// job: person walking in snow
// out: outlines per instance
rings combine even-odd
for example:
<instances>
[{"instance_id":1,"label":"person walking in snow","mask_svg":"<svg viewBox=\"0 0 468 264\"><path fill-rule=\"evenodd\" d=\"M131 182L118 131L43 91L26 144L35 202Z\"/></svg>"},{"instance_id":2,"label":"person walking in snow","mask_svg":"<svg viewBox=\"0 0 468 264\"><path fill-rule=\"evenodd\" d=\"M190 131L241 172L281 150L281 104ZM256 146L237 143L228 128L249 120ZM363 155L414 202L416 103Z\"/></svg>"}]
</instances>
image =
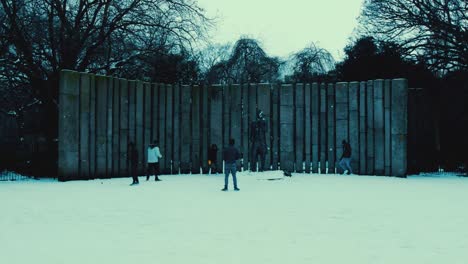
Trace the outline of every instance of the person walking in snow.
<instances>
[{"instance_id":1,"label":"person walking in snow","mask_svg":"<svg viewBox=\"0 0 468 264\"><path fill-rule=\"evenodd\" d=\"M221 191L227 191L228 189L228 181L229 175L231 172L233 179L233 183L235 192L240 190L237 185L236 170L237 172L237 161L240 157L240 153L238 149L234 146L235 142L235 140L231 138L229 141L229 146L224 149L223 154L223 158L225 165L224 164L225 168L224 167L225 173L225 182L224 187Z\"/></svg>"},{"instance_id":2,"label":"person walking in snow","mask_svg":"<svg viewBox=\"0 0 468 264\"><path fill-rule=\"evenodd\" d=\"M132 176L133 180L132 184L130 185L134 185L139 184L138 176L137 174L138 156L138 152L133 142L129 142L128 144L127 153L127 158L128 166L130 169L130 175Z\"/></svg>"},{"instance_id":3,"label":"person walking in snow","mask_svg":"<svg viewBox=\"0 0 468 264\"><path fill-rule=\"evenodd\" d=\"M162 158L159 147L158 146L158 142L154 140L154 143L149 145L147 152L147 179L145 180L149 181L150 175L155 175L155 181L161 181L158 176L160 173L159 159Z\"/></svg>"},{"instance_id":4,"label":"person walking in snow","mask_svg":"<svg viewBox=\"0 0 468 264\"><path fill-rule=\"evenodd\" d=\"M351 154L352 152L350 144L345 140L342 140L342 144L343 152L339 162L339 166L344 170L343 174L353 174L352 169L350 164L351 160Z\"/></svg>"}]
</instances>

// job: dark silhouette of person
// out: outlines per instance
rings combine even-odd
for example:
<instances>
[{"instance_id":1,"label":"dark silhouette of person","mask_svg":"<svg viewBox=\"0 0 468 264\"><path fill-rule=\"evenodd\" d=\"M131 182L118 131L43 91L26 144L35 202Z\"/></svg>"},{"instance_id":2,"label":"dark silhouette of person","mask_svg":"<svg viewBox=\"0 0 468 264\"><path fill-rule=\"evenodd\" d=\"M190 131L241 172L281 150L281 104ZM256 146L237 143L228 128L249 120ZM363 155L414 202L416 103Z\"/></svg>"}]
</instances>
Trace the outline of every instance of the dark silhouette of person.
<instances>
[{"instance_id":1,"label":"dark silhouette of person","mask_svg":"<svg viewBox=\"0 0 468 264\"><path fill-rule=\"evenodd\" d=\"M217 172L217 166L216 168L217 160L217 156L218 148L216 144L211 144L208 150L208 164L210 169L211 167L211 172Z\"/></svg>"},{"instance_id":2,"label":"dark silhouette of person","mask_svg":"<svg viewBox=\"0 0 468 264\"><path fill-rule=\"evenodd\" d=\"M352 152L350 144L345 140L342 140L342 142L343 152L339 162L340 167L344 170L343 174L352 174L353 172L350 164L351 160L351 154Z\"/></svg>"},{"instance_id":3,"label":"dark silhouette of person","mask_svg":"<svg viewBox=\"0 0 468 264\"><path fill-rule=\"evenodd\" d=\"M147 181L148 181L153 172L155 176L155 181L161 181L158 176L160 173L159 159L162 158L159 147L158 146L158 142L154 140L154 143L149 145L147 152Z\"/></svg>"},{"instance_id":4,"label":"dark silhouette of person","mask_svg":"<svg viewBox=\"0 0 468 264\"><path fill-rule=\"evenodd\" d=\"M266 138L267 126L264 116L263 112L259 109L257 112L257 119L251 123L250 128L250 133L249 137L251 144L251 171L256 171L257 158L260 157L260 162L259 171L265 171L265 158L267 150Z\"/></svg>"},{"instance_id":5,"label":"dark silhouette of person","mask_svg":"<svg viewBox=\"0 0 468 264\"><path fill-rule=\"evenodd\" d=\"M128 144L127 153L127 159L128 165L130 172L131 177L132 175L133 181L131 185L139 184L139 182L137 172L137 167L139 159L138 158L138 152L133 142L129 142Z\"/></svg>"},{"instance_id":6,"label":"dark silhouette of person","mask_svg":"<svg viewBox=\"0 0 468 264\"><path fill-rule=\"evenodd\" d=\"M236 170L237 172L237 161L240 157L240 153L238 149L234 146L235 142L235 140L231 138L229 141L229 146L224 149L223 154L223 158L225 165L225 182L224 187L221 191L227 191L228 189L228 181L229 175L231 172L233 179L233 183L235 192L240 190L237 185Z\"/></svg>"}]
</instances>

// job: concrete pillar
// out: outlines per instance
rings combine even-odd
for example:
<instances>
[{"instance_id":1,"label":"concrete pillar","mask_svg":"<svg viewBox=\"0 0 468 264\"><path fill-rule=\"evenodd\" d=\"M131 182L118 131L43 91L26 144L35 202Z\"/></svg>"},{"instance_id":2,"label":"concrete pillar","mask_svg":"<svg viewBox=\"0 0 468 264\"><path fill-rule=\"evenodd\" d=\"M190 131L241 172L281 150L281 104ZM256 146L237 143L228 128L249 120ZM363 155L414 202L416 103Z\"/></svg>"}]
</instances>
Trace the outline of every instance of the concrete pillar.
<instances>
[{"instance_id":1,"label":"concrete pillar","mask_svg":"<svg viewBox=\"0 0 468 264\"><path fill-rule=\"evenodd\" d=\"M327 134L328 132L327 139L327 149L328 173L335 173L336 163L336 132L335 127L336 129L335 110L336 106L335 101L335 84L328 84L327 99Z\"/></svg>"},{"instance_id":2,"label":"concrete pillar","mask_svg":"<svg viewBox=\"0 0 468 264\"><path fill-rule=\"evenodd\" d=\"M173 120L173 86L168 84L166 87L166 130L165 128L166 138L165 140L166 144L165 150L166 154L166 159L164 159L164 164L166 169L166 173L172 173L171 167L173 160L174 137Z\"/></svg>"},{"instance_id":3,"label":"concrete pillar","mask_svg":"<svg viewBox=\"0 0 468 264\"><path fill-rule=\"evenodd\" d=\"M108 90L107 86L108 82L108 78L104 76L97 75L95 79L96 83L96 178L103 178L107 177L107 124L108 126L107 116Z\"/></svg>"},{"instance_id":4,"label":"concrete pillar","mask_svg":"<svg viewBox=\"0 0 468 264\"><path fill-rule=\"evenodd\" d=\"M320 131L319 129L320 113L320 91L318 83L313 83L311 87L311 99L312 117L311 115L312 121L311 125L312 137L312 173L319 173L318 168L320 157L320 151L319 153L320 146L319 139L320 139L319 135Z\"/></svg>"},{"instance_id":5,"label":"concrete pillar","mask_svg":"<svg viewBox=\"0 0 468 264\"><path fill-rule=\"evenodd\" d=\"M167 157L167 153L166 132L166 90L167 90L164 84L158 84L159 88L159 93L158 102L159 112L158 125L159 145L160 151L163 157L159 162L161 173L168 173L169 170L166 163L169 157Z\"/></svg>"},{"instance_id":6,"label":"concrete pillar","mask_svg":"<svg viewBox=\"0 0 468 264\"><path fill-rule=\"evenodd\" d=\"M230 137L235 140L235 146L239 148L241 145L241 137L242 115L242 93L241 86L237 84L233 84L235 85L231 85L229 92L230 94L229 98L230 102L230 113L231 111L230 120Z\"/></svg>"},{"instance_id":7,"label":"concrete pillar","mask_svg":"<svg viewBox=\"0 0 468 264\"><path fill-rule=\"evenodd\" d=\"M391 131L392 165L391 169L392 175L400 177L406 177L407 169L407 111L408 89L408 83L406 79L392 79L391 100Z\"/></svg>"},{"instance_id":8,"label":"concrete pillar","mask_svg":"<svg viewBox=\"0 0 468 264\"><path fill-rule=\"evenodd\" d=\"M249 93L249 85L245 84L244 83L241 87L242 93L242 130L241 134L242 138L241 147L240 151L242 156L242 165L244 170L248 170L249 154L249 115L248 111Z\"/></svg>"},{"instance_id":9,"label":"concrete pillar","mask_svg":"<svg viewBox=\"0 0 468 264\"><path fill-rule=\"evenodd\" d=\"M279 97L280 87L282 87L278 84L274 84L272 88L272 98L271 96L272 103L271 124L272 146L271 144L272 154L272 167L273 171L278 169L278 164L280 159L279 146L279 132L280 127L279 118Z\"/></svg>"},{"instance_id":10,"label":"concrete pillar","mask_svg":"<svg viewBox=\"0 0 468 264\"><path fill-rule=\"evenodd\" d=\"M223 86L219 85L216 85L209 87L209 95L210 109L209 107L210 115L210 144L217 144L218 148L216 168L220 171L222 170L222 126L219 124L222 124L222 102Z\"/></svg>"},{"instance_id":11,"label":"concrete pillar","mask_svg":"<svg viewBox=\"0 0 468 264\"><path fill-rule=\"evenodd\" d=\"M304 85L301 83L297 83L294 89L295 95L295 137L295 141L294 145L295 149L295 166L296 172L303 172L304 160Z\"/></svg>"},{"instance_id":12,"label":"concrete pillar","mask_svg":"<svg viewBox=\"0 0 468 264\"><path fill-rule=\"evenodd\" d=\"M129 95L128 86L128 81L124 79L119 79L120 83L120 108L119 106L120 112L120 157L119 170L119 174L123 176L129 176L127 156L129 131L128 129L129 117L129 106L128 93Z\"/></svg>"},{"instance_id":13,"label":"concrete pillar","mask_svg":"<svg viewBox=\"0 0 468 264\"><path fill-rule=\"evenodd\" d=\"M107 116L106 139L106 178L112 178L113 159L112 155L113 151L112 146L113 148L113 105L114 87L113 78L110 77L106 77L107 81Z\"/></svg>"},{"instance_id":14,"label":"concrete pillar","mask_svg":"<svg viewBox=\"0 0 468 264\"><path fill-rule=\"evenodd\" d=\"M368 81L367 84L366 94L367 108L366 116L367 124L367 166L366 175L375 175L374 168L374 140L375 136L374 131L374 104L373 102L374 98L374 94L373 81Z\"/></svg>"},{"instance_id":15,"label":"concrete pillar","mask_svg":"<svg viewBox=\"0 0 468 264\"><path fill-rule=\"evenodd\" d=\"M76 72L66 70L62 70L60 78L59 103L59 115L58 134L59 138L58 147L58 176L59 180L64 181L78 178L79 165L80 163L79 150L79 134L80 124L79 115L80 93L79 81L80 75Z\"/></svg>"},{"instance_id":16,"label":"concrete pillar","mask_svg":"<svg viewBox=\"0 0 468 264\"><path fill-rule=\"evenodd\" d=\"M359 174L366 174L367 172L367 117L366 113L367 108L366 91L366 82L360 82L359 93L359 136L360 140L359 155Z\"/></svg>"},{"instance_id":17,"label":"concrete pillar","mask_svg":"<svg viewBox=\"0 0 468 264\"><path fill-rule=\"evenodd\" d=\"M294 107L293 105L294 101L294 97L293 86L289 84L281 85L280 92L280 162L281 162L280 166L282 170L293 171L294 169Z\"/></svg>"},{"instance_id":18,"label":"concrete pillar","mask_svg":"<svg viewBox=\"0 0 468 264\"><path fill-rule=\"evenodd\" d=\"M248 112L249 112L248 116L249 122L249 136L250 134L250 124L254 121L256 120L257 102L257 84L249 84L248 93L249 91L248 100ZM257 166L252 164L252 158L253 153L251 153L252 145L252 143L249 139L249 169L253 168L251 167L253 166Z\"/></svg>"},{"instance_id":19,"label":"concrete pillar","mask_svg":"<svg viewBox=\"0 0 468 264\"><path fill-rule=\"evenodd\" d=\"M180 168L181 156L180 157L181 151L181 126L182 128L181 119L181 106L180 102L181 96L181 90L179 85L175 84L173 87L174 107L173 138L174 136L173 151L173 164L172 162L173 169L173 173L178 173Z\"/></svg>"},{"instance_id":20,"label":"concrete pillar","mask_svg":"<svg viewBox=\"0 0 468 264\"><path fill-rule=\"evenodd\" d=\"M374 137L375 135L374 144L374 162L375 166L374 171L376 175L384 175L385 171L384 156L385 149L384 134L384 104L383 100L384 84L384 80L379 79L374 81L374 101L373 99L374 107Z\"/></svg>"},{"instance_id":21,"label":"concrete pillar","mask_svg":"<svg viewBox=\"0 0 468 264\"><path fill-rule=\"evenodd\" d=\"M209 132L208 99L208 87L205 85L201 87L202 91L201 92L201 157L203 169L204 173L208 171L208 149L209 145L208 136ZM235 142L240 145L240 139L239 142ZM239 126L240 128L240 124L239 122Z\"/></svg>"},{"instance_id":22,"label":"concrete pillar","mask_svg":"<svg viewBox=\"0 0 468 264\"><path fill-rule=\"evenodd\" d=\"M90 90L90 112L89 135L89 161L90 173L89 178L91 179L95 178L96 170L96 120L97 116L96 109L96 83L94 74L89 74Z\"/></svg>"},{"instance_id":23,"label":"concrete pillar","mask_svg":"<svg viewBox=\"0 0 468 264\"><path fill-rule=\"evenodd\" d=\"M200 136L201 127L200 118L200 106L201 90L200 86L196 85L192 87L192 116L191 120L192 124L192 162L191 167L192 173L199 174L201 166L200 153L201 155Z\"/></svg>"},{"instance_id":24,"label":"concrete pillar","mask_svg":"<svg viewBox=\"0 0 468 264\"><path fill-rule=\"evenodd\" d=\"M181 88L181 149L181 162L180 166L183 173L188 173L191 169L191 143L192 145L191 131L191 86L186 85L182 85ZM219 109L219 110L221 114L221 109ZM220 123L216 124L219 126Z\"/></svg>"},{"instance_id":25,"label":"concrete pillar","mask_svg":"<svg viewBox=\"0 0 468 264\"><path fill-rule=\"evenodd\" d=\"M117 78L112 78L113 86L113 93L112 124L112 157L111 155L112 163L112 170L111 177L118 177L119 175L120 151L119 147L120 143L120 80Z\"/></svg>"},{"instance_id":26,"label":"concrete pillar","mask_svg":"<svg viewBox=\"0 0 468 264\"><path fill-rule=\"evenodd\" d=\"M226 148L228 145L229 140L230 136L230 123L231 107L232 103L230 99L230 95L231 85L224 85L223 90L223 104L222 102L223 108L222 107L223 113L223 117L221 125L222 125L223 141L222 149Z\"/></svg>"},{"instance_id":27,"label":"concrete pillar","mask_svg":"<svg viewBox=\"0 0 468 264\"><path fill-rule=\"evenodd\" d=\"M305 157L304 156L305 163L305 171L306 173L310 173L311 169L312 155L311 157L312 151L312 143L311 138L312 140L311 122L312 118L311 113L312 115L311 102L311 85L309 84L305 84L304 97L304 135Z\"/></svg>"},{"instance_id":28,"label":"concrete pillar","mask_svg":"<svg viewBox=\"0 0 468 264\"><path fill-rule=\"evenodd\" d=\"M322 174L326 173L326 171L327 163L326 165L328 149L327 148L327 93L326 95L327 85L323 83L321 84L320 85L320 117L319 130L320 152L320 166L319 164L320 169L319 173L323 173Z\"/></svg>"},{"instance_id":29,"label":"concrete pillar","mask_svg":"<svg viewBox=\"0 0 468 264\"><path fill-rule=\"evenodd\" d=\"M144 129L143 125L144 107L144 92L143 83L137 80L135 87L136 96L135 111L135 140L137 149L139 152L139 157L144 157L144 159L138 166L137 170L140 176L146 174L147 148L149 146L144 144ZM163 154L164 157L164 151Z\"/></svg>"},{"instance_id":30,"label":"concrete pillar","mask_svg":"<svg viewBox=\"0 0 468 264\"><path fill-rule=\"evenodd\" d=\"M258 85L257 96L258 108L262 110L264 114L267 125L266 137L267 145L267 150L265 162L265 169L269 169L271 166L271 137L270 139L271 131L271 113L270 109L271 99L271 85L269 84L260 84Z\"/></svg>"},{"instance_id":31,"label":"concrete pillar","mask_svg":"<svg viewBox=\"0 0 468 264\"><path fill-rule=\"evenodd\" d=\"M352 150L352 156L351 165L353 169L353 173L359 173L359 168L360 148L361 144L359 138L360 138L359 127L360 126L359 121L359 107L358 103L359 99L359 82L350 82L349 85L349 142L351 146Z\"/></svg>"},{"instance_id":32,"label":"concrete pillar","mask_svg":"<svg viewBox=\"0 0 468 264\"><path fill-rule=\"evenodd\" d=\"M128 135L129 133L128 143L133 142L135 145L139 154L143 151L147 152L146 151L146 147L144 150L138 148L136 144L136 129L135 131L136 125L136 81L130 80L132 81L128 81L128 102L129 100L128 107ZM146 154L144 155L139 155L139 163L146 164L147 160L146 159Z\"/></svg>"},{"instance_id":33,"label":"concrete pillar","mask_svg":"<svg viewBox=\"0 0 468 264\"><path fill-rule=\"evenodd\" d=\"M340 82L336 84L336 131L337 153L337 158L340 159L343 153L342 141L345 140L349 142L349 97L348 99L349 94L348 83L344 82ZM337 173L341 173L344 171L338 166ZM355 146L351 146L352 148Z\"/></svg>"},{"instance_id":34,"label":"concrete pillar","mask_svg":"<svg viewBox=\"0 0 468 264\"><path fill-rule=\"evenodd\" d=\"M90 169L90 147L89 142L90 136L89 131L90 133L90 88L91 84L90 80L90 75L85 73L80 73L80 96L79 100L80 106L80 128L79 137L80 141L79 146L80 161L79 168L79 179L89 179L91 174Z\"/></svg>"},{"instance_id":35,"label":"concrete pillar","mask_svg":"<svg viewBox=\"0 0 468 264\"><path fill-rule=\"evenodd\" d=\"M390 123L391 117L391 80L385 80L384 87L384 134L385 148L384 146L385 151L384 155L385 167L385 175L391 175L391 164L392 158L391 153L391 121Z\"/></svg>"},{"instance_id":36,"label":"concrete pillar","mask_svg":"<svg viewBox=\"0 0 468 264\"><path fill-rule=\"evenodd\" d=\"M159 121L159 84L155 83L151 83L152 95L152 126L151 139L152 141L157 140L159 140L159 126L160 128Z\"/></svg>"}]
</instances>

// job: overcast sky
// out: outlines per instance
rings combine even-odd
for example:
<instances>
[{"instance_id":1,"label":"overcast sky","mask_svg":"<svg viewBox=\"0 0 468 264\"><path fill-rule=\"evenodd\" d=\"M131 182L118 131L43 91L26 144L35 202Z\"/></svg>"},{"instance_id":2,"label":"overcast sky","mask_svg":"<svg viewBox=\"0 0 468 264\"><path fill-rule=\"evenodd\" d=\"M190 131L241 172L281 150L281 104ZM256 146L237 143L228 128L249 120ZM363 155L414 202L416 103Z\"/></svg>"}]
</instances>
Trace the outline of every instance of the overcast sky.
<instances>
[{"instance_id":1,"label":"overcast sky","mask_svg":"<svg viewBox=\"0 0 468 264\"><path fill-rule=\"evenodd\" d=\"M337 59L341 59L343 55L343 49L346 45L356 25L361 6L363 0L238 0L198 0L199 5L207 11L209 17L218 17L217 27L212 33L212 39L214 43L234 42L244 35L260 40L263 48L270 56L287 56L304 48L313 42L326 49Z\"/></svg>"}]
</instances>

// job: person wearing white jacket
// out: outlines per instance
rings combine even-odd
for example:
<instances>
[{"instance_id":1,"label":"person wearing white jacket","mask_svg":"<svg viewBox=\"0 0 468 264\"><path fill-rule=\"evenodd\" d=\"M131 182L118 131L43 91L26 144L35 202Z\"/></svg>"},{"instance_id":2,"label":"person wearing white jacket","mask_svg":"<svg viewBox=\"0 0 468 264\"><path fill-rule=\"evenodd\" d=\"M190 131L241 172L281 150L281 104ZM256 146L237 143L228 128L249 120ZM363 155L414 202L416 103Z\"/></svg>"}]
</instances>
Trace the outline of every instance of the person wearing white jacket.
<instances>
[{"instance_id":1,"label":"person wearing white jacket","mask_svg":"<svg viewBox=\"0 0 468 264\"><path fill-rule=\"evenodd\" d=\"M160 158L162 158L159 147L158 146L158 142L154 140L154 143L149 145L147 152L147 162L148 166L147 167L147 181L149 180L150 176L151 175L155 175L155 181L161 181L158 176L160 172L159 161ZM151 174L152 171L155 174Z\"/></svg>"}]
</instances>

